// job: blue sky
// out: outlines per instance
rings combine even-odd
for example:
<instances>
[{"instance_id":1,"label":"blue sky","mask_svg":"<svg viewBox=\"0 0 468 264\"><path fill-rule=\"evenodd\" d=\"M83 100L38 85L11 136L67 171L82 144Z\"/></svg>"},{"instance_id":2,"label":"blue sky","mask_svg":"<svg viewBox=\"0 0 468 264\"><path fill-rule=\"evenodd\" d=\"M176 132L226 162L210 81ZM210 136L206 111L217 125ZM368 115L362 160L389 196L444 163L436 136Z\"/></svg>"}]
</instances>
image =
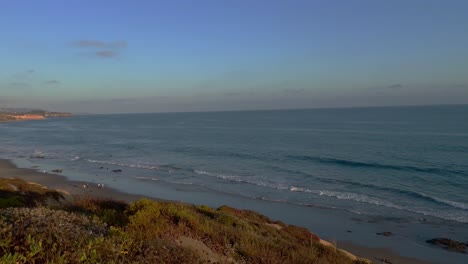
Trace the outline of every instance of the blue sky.
<instances>
[{"instance_id":1,"label":"blue sky","mask_svg":"<svg viewBox=\"0 0 468 264\"><path fill-rule=\"evenodd\" d=\"M63 111L112 113L121 112L194 111L324 107L436 104L468 103L468 1L419 0L403 1L366 0L344 1L331 0L315 1L240 0L210 1L123 1L28 1L17 0L0 2L0 107L31 106Z\"/></svg>"}]
</instances>

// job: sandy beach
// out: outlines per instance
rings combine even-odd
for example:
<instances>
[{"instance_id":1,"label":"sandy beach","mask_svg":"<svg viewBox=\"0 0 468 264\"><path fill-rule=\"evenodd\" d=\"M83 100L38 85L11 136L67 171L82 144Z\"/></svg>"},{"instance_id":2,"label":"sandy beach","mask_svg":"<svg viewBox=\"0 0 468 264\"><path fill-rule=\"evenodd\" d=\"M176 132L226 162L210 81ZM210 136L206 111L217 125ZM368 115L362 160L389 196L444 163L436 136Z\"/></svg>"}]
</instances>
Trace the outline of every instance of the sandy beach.
<instances>
[{"instance_id":1,"label":"sandy beach","mask_svg":"<svg viewBox=\"0 0 468 264\"><path fill-rule=\"evenodd\" d=\"M32 169L25 169L16 167L13 163L8 160L0 160L0 178L17 178L40 184L50 189L54 189L73 196L88 197L118 200L130 203L145 197L141 195L125 193L118 190L106 187L99 189L96 183L90 183L79 181L72 181L61 175L50 173L45 173ZM370 259L376 263L388 263L411 264L430 264L431 262L424 261L412 258L403 257L386 248L374 248L366 247L347 242L338 241L336 244L340 248L349 252L356 256ZM88 189L82 186L88 183ZM329 243L325 241L323 243Z\"/></svg>"},{"instance_id":2,"label":"sandy beach","mask_svg":"<svg viewBox=\"0 0 468 264\"><path fill-rule=\"evenodd\" d=\"M18 178L23 180L40 184L50 189L54 189L74 196L89 197L95 197L105 199L111 199L123 201L130 203L139 199L144 198L144 196L125 193L105 186L102 188L98 188L97 184L77 181L72 181L61 175L49 173L45 174L33 169L27 169L17 168L14 164L7 160L0 160L0 178ZM86 189L82 186L88 184Z\"/></svg>"}]
</instances>

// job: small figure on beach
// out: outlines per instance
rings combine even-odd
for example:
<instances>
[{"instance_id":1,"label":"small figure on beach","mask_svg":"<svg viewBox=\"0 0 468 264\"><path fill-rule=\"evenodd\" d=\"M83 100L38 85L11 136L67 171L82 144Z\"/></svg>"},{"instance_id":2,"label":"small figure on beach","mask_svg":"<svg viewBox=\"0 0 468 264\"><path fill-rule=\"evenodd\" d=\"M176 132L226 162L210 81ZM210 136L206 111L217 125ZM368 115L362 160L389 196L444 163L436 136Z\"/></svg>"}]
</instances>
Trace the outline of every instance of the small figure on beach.
<instances>
[{"instance_id":1,"label":"small figure on beach","mask_svg":"<svg viewBox=\"0 0 468 264\"><path fill-rule=\"evenodd\" d=\"M104 184L98 183L97 186L99 188L104 188Z\"/></svg>"},{"instance_id":2,"label":"small figure on beach","mask_svg":"<svg viewBox=\"0 0 468 264\"><path fill-rule=\"evenodd\" d=\"M47 174L48 173L47 170L43 170L43 174Z\"/></svg>"},{"instance_id":3,"label":"small figure on beach","mask_svg":"<svg viewBox=\"0 0 468 264\"><path fill-rule=\"evenodd\" d=\"M88 184L83 184L83 188L85 189L88 189Z\"/></svg>"}]
</instances>

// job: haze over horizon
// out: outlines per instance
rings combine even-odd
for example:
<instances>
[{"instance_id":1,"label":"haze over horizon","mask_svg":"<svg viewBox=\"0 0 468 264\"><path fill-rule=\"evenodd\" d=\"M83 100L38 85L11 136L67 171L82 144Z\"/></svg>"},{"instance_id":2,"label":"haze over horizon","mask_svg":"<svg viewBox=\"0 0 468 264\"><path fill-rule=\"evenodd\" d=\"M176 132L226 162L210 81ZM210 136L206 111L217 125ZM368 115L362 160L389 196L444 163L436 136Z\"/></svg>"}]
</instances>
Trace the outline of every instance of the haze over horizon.
<instances>
[{"instance_id":1,"label":"haze over horizon","mask_svg":"<svg viewBox=\"0 0 468 264\"><path fill-rule=\"evenodd\" d=\"M278 0L200 1L26 1L3 1L0 8L0 59L0 108L13 107L43 108L47 110L94 113L110 113L210 111L303 108L446 104L468 104L468 33L468 2L460 0L444 1L430 0L396 1L282 1Z\"/></svg>"}]
</instances>

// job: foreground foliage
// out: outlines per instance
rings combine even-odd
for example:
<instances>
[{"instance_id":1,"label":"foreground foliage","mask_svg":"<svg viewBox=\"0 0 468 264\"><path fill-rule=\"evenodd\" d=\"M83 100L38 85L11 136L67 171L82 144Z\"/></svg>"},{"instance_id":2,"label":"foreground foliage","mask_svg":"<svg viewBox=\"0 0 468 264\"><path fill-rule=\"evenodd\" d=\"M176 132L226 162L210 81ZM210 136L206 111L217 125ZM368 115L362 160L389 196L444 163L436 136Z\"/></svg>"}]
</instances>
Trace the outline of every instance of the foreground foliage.
<instances>
[{"instance_id":1,"label":"foreground foliage","mask_svg":"<svg viewBox=\"0 0 468 264\"><path fill-rule=\"evenodd\" d=\"M363 260L352 259L336 248L322 245L319 238L306 229L273 221L262 215L248 210L239 210L225 206L215 209L205 206L197 206L173 202L158 202L147 199L143 199L129 205L123 202L75 197L72 202L65 202L63 195L17 180L7 180L1 179L0 185L0 214L0 263L214 263L367 263ZM14 184L14 191L10 190Z\"/></svg>"}]
</instances>

